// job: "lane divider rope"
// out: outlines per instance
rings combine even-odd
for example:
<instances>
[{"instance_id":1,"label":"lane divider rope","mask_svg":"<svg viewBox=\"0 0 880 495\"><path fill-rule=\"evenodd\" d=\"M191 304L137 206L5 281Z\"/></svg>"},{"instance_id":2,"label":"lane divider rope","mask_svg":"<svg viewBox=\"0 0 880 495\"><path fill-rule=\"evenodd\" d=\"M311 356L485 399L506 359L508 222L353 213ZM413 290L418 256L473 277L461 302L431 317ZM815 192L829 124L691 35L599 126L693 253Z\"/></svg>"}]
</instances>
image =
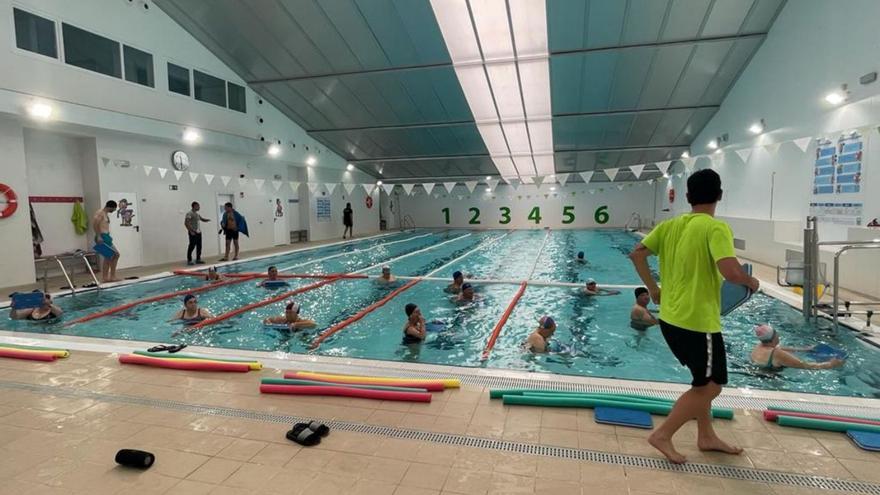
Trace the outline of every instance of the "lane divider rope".
<instances>
[{"instance_id":1,"label":"lane divider rope","mask_svg":"<svg viewBox=\"0 0 880 495\"><path fill-rule=\"evenodd\" d=\"M482 354L481 359L483 361L487 360L505 324L509 318L513 310L526 290L527 282L522 281L519 289L511 301L499 320L496 324L489 338Z\"/></svg>"}]
</instances>

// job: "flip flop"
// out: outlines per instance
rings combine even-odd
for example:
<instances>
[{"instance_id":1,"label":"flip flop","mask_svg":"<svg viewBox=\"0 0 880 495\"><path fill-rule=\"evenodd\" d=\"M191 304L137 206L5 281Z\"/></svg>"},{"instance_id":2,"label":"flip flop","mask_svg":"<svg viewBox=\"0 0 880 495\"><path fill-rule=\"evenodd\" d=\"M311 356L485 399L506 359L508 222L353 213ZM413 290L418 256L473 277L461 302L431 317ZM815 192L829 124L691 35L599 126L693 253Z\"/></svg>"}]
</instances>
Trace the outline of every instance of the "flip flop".
<instances>
[{"instance_id":1,"label":"flip flop","mask_svg":"<svg viewBox=\"0 0 880 495\"><path fill-rule=\"evenodd\" d=\"M170 353L174 353L178 352L182 350L188 346L187 344L177 344L179 345L174 345L170 346L165 350Z\"/></svg>"},{"instance_id":2,"label":"flip flop","mask_svg":"<svg viewBox=\"0 0 880 495\"><path fill-rule=\"evenodd\" d=\"M308 428L322 437L326 437L330 431L329 427L321 423L314 421L310 421L307 425Z\"/></svg>"},{"instance_id":3,"label":"flip flop","mask_svg":"<svg viewBox=\"0 0 880 495\"><path fill-rule=\"evenodd\" d=\"M306 447L314 446L320 443L321 437L318 433L308 428L308 424L302 423L298 423L289 431L286 434L287 439Z\"/></svg>"},{"instance_id":4,"label":"flip flop","mask_svg":"<svg viewBox=\"0 0 880 495\"><path fill-rule=\"evenodd\" d=\"M172 346L168 346L163 344L161 345L154 346L152 347L147 349L147 352L157 352L168 351Z\"/></svg>"}]
</instances>

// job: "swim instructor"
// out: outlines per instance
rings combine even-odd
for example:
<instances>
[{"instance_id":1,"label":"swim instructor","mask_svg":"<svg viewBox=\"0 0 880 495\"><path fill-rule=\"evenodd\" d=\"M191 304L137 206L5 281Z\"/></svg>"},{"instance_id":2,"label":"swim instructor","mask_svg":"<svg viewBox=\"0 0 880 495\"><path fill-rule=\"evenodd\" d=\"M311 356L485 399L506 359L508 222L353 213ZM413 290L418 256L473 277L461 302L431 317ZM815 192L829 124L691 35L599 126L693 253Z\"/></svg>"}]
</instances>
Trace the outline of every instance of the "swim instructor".
<instances>
[{"instance_id":1,"label":"swim instructor","mask_svg":"<svg viewBox=\"0 0 880 495\"><path fill-rule=\"evenodd\" d=\"M720 393L728 378L725 349L721 333L721 287L723 279L757 290L760 282L743 270L735 255L732 232L728 224L714 218L716 207L722 196L720 175L710 169L703 169L690 176L687 182L687 199L692 208L691 212L660 223L638 244L630 256L640 277L646 286L655 304L660 304L661 291L653 277L646 259L651 255L659 256L660 276L663 281L662 298L659 321L662 333L670 349L681 364L689 368L693 377L692 388L679 397L666 420L648 439L649 443L666 456L669 461L678 464L686 462L686 458L674 448L672 437L689 420L696 418L698 423L698 446L700 450L739 454L743 451L722 441L716 434L711 423L711 403Z\"/></svg>"}]
</instances>

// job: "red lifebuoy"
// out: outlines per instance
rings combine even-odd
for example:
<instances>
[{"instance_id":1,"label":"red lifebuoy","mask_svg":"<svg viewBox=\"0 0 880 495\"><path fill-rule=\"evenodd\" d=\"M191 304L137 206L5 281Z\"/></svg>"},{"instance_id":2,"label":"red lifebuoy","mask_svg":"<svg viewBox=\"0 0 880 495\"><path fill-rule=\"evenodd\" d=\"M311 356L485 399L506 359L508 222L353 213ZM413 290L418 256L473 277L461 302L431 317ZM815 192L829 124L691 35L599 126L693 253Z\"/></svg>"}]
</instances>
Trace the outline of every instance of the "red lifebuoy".
<instances>
[{"instance_id":1,"label":"red lifebuoy","mask_svg":"<svg viewBox=\"0 0 880 495\"><path fill-rule=\"evenodd\" d=\"M368 195L366 198L365 203L367 208L370 209L371 209L373 205L373 201L372 197Z\"/></svg>"},{"instance_id":2,"label":"red lifebuoy","mask_svg":"<svg viewBox=\"0 0 880 495\"><path fill-rule=\"evenodd\" d=\"M4 198L6 199L0 199L0 206L3 206L0 210L0 218L6 218L11 216L17 210L18 204L17 195L11 187L5 184L0 183L0 197Z\"/></svg>"},{"instance_id":3,"label":"red lifebuoy","mask_svg":"<svg viewBox=\"0 0 880 495\"><path fill-rule=\"evenodd\" d=\"M669 189L668 194L669 204L674 203L675 197L675 192L674 188L670 188L672 189Z\"/></svg>"}]
</instances>

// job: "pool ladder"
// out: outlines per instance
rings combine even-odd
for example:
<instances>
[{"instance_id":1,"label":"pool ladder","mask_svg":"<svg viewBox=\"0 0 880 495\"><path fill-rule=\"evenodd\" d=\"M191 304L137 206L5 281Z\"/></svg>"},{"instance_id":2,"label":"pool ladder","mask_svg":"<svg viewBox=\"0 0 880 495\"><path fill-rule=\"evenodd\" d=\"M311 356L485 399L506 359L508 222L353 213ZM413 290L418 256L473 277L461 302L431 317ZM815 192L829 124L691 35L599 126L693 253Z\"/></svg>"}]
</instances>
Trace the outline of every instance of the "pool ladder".
<instances>
[{"instance_id":1,"label":"pool ladder","mask_svg":"<svg viewBox=\"0 0 880 495\"><path fill-rule=\"evenodd\" d=\"M642 230L642 219L639 213L633 212L628 220L623 227L627 230L635 232Z\"/></svg>"},{"instance_id":2,"label":"pool ladder","mask_svg":"<svg viewBox=\"0 0 880 495\"><path fill-rule=\"evenodd\" d=\"M415 229L416 225L413 218L408 214L407 214L403 216L403 219L401 223L401 230L411 229Z\"/></svg>"},{"instance_id":3,"label":"pool ladder","mask_svg":"<svg viewBox=\"0 0 880 495\"><path fill-rule=\"evenodd\" d=\"M77 291L72 276L73 272L68 273L63 261L73 261L82 260L94 283L94 289L100 290L100 284L88 260L88 253L80 250L70 254L56 255L36 260L43 263L43 289L44 293L49 293L48 286L48 275L49 265L54 261L58 266L67 283L67 287L71 290L71 295L75 295Z\"/></svg>"}]
</instances>

